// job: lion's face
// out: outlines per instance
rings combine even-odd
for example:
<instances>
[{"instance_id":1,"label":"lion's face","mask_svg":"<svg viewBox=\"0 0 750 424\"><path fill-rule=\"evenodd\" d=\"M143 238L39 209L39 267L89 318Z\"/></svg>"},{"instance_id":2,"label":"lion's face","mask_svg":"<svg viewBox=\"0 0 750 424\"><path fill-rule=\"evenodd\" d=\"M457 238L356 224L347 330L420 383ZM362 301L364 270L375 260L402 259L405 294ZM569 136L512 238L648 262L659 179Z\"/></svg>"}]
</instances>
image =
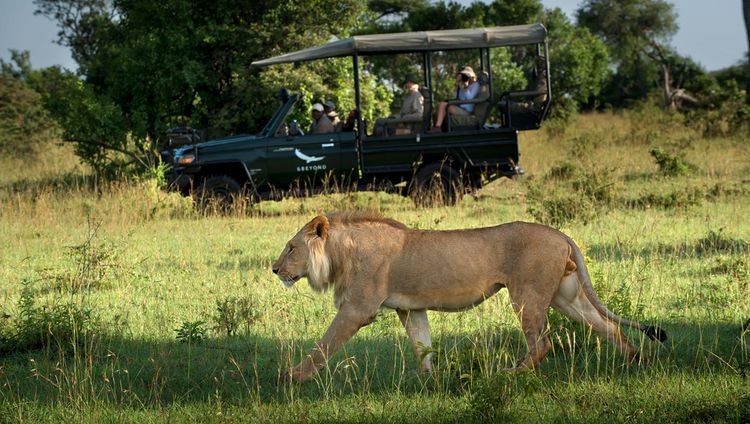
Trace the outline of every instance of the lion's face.
<instances>
[{"instance_id":1,"label":"lion's face","mask_svg":"<svg viewBox=\"0 0 750 424\"><path fill-rule=\"evenodd\" d=\"M307 276L309 251L307 244L304 240L303 234L300 232L286 244L279 257L273 265L273 271L279 278L286 288L290 288L301 278Z\"/></svg>"},{"instance_id":2,"label":"lion's face","mask_svg":"<svg viewBox=\"0 0 750 424\"><path fill-rule=\"evenodd\" d=\"M278 275L283 284L288 288L292 287L300 278L307 277L311 287L317 290L322 290L324 286L328 282L330 273L330 262L328 257L325 253L325 243L328 236L329 222L325 216L318 216L306 225L287 243L279 257L272 267L273 272Z\"/></svg>"}]
</instances>

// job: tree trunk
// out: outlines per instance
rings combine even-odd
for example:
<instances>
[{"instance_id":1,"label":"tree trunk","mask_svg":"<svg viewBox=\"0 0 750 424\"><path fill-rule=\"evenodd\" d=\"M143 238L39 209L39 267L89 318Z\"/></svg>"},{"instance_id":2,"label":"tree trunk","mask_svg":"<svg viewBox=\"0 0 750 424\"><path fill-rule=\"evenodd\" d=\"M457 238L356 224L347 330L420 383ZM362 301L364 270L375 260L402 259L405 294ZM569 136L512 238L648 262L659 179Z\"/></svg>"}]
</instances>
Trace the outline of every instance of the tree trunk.
<instances>
[{"instance_id":1,"label":"tree trunk","mask_svg":"<svg viewBox=\"0 0 750 424\"><path fill-rule=\"evenodd\" d=\"M743 9L743 13L748 41L748 54L747 61L745 66L746 80L746 84L745 88L746 92L746 100L747 104L750 104L750 0L742 0Z\"/></svg>"}]
</instances>

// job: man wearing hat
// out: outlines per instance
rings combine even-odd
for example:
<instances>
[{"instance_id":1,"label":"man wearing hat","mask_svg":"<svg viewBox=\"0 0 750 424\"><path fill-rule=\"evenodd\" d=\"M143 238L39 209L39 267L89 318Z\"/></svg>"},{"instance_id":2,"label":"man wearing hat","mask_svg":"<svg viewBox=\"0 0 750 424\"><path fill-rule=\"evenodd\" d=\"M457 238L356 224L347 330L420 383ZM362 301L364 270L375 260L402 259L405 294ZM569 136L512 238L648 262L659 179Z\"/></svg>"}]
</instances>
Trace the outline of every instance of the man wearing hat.
<instances>
[{"instance_id":1,"label":"man wearing hat","mask_svg":"<svg viewBox=\"0 0 750 424\"><path fill-rule=\"evenodd\" d=\"M323 103L324 112L331 122L334 128L338 127L341 121L335 109L335 102L328 100Z\"/></svg>"},{"instance_id":2,"label":"man wearing hat","mask_svg":"<svg viewBox=\"0 0 750 424\"><path fill-rule=\"evenodd\" d=\"M413 74L407 74L404 81L403 86L407 94L404 99L400 113L395 117L402 118L407 118L421 119L424 109L424 99L422 95L419 91L419 87L417 77Z\"/></svg>"},{"instance_id":3,"label":"man wearing hat","mask_svg":"<svg viewBox=\"0 0 750 424\"><path fill-rule=\"evenodd\" d=\"M466 66L456 74L456 78L457 86L456 99L461 100L470 100L475 98L479 92L481 86L477 82L476 74L470 66ZM448 105L448 101L442 101L439 105L435 125L429 132L442 132L441 127L446 116L446 112L453 115L470 115L474 110L474 104L470 104Z\"/></svg>"},{"instance_id":4,"label":"man wearing hat","mask_svg":"<svg viewBox=\"0 0 750 424\"><path fill-rule=\"evenodd\" d=\"M421 122L424 110L424 99L422 95L419 91L418 78L413 74L407 74L403 85L406 95L403 101L400 113L392 115L387 118L379 118L375 123L375 135L382 135L385 131L385 126L389 125L388 120L397 119L401 119L405 122ZM404 127L398 123L397 126Z\"/></svg>"},{"instance_id":5,"label":"man wearing hat","mask_svg":"<svg viewBox=\"0 0 750 424\"><path fill-rule=\"evenodd\" d=\"M330 120L324 113L324 109L323 105L319 103L315 103L312 107L312 124L310 130L310 134L321 134L330 133L334 132L334 128Z\"/></svg>"}]
</instances>

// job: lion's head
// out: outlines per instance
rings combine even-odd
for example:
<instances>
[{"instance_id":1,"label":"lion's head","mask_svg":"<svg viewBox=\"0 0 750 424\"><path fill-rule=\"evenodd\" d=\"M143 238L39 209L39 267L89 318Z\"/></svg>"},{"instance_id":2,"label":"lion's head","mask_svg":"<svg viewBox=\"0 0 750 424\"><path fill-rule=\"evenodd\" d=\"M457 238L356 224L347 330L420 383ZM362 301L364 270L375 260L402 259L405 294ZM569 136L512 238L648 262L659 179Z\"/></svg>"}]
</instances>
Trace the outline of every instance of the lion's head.
<instances>
[{"instance_id":1,"label":"lion's head","mask_svg":"<svg viewBox=\"0 0 750 424\"><path fill-rule=\"evenodd\" d=\"M273 272L278 276L283 284L288 288L292 287L301 277L307 277L311 287L317 290L322 290L329 281L330 271L330 260L325 251L325 247L330 226L328 218L322 215L316 217L302 228L286 245L272 267Z\"/></svg>"}]
</instances>

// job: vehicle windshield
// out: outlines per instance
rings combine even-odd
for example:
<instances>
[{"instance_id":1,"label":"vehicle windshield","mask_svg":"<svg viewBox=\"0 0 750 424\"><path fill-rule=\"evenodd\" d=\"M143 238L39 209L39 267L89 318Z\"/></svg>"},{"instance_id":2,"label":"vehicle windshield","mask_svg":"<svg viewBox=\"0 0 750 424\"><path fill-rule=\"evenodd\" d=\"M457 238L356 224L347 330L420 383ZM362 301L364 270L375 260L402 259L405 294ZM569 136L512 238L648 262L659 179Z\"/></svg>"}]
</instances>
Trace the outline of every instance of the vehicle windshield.
<instances>
[{"instance_id":1,"label":"vehicle windshield","mask_svg":"<svg viewBox=\"0 0 750 424\"><path fill-rule=\"evenodd\" d=\"M263 129L258 133L257 137L265 137L270 135L276 124L282 120L282 114L284 118L293 108L290 103L296 103L300 96L296 94L290 96L289 92L285 88L280 90L278 97L280 101L280 104L272 117L267 122Z\"/></svg>"}]
</instances>

